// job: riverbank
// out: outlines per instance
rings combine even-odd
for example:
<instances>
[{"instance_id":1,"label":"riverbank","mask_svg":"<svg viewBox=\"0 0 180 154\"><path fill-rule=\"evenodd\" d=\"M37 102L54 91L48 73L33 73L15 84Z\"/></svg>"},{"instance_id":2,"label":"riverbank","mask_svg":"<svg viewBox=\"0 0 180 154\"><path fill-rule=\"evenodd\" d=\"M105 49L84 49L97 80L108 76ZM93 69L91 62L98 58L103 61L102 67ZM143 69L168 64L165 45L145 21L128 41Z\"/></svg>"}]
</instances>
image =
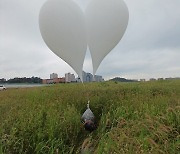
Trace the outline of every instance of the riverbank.
<instances>
[{"instance_id":1,"label":"riverbank","mask_svg":"<svg viewBox=\"0 0 180 154\"><path fill-rule=\"evenodd\" d=\"M1 84L3 85L7 88L26 88L37 87L50 86L46 84L27 84L21 83L23 84Z\"/></svg>"}]
</instances>

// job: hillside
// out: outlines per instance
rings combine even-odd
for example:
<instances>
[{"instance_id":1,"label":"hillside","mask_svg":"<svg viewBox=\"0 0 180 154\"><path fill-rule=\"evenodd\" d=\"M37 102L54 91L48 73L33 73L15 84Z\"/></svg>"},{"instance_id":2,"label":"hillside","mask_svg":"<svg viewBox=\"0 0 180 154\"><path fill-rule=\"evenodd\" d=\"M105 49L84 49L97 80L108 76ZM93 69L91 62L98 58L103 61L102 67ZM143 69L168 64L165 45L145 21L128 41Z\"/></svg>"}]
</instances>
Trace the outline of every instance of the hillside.
<instances>
[{"instance_id":1,"label":"hillside","mask_svg":"<svg viewBox=\"0 0 180 154\"><path fill-rule=\"evenodd\" d=\"M163 81L128 83L106 82L99 83L79 84L62 84L45 87L18 89L9 89L5 91L0 91L0 153L8 154L11 153L15 154L24 153L54 154L71 153L95 153L100 154L105 153L156 153L177 154L180 149L180 81ZM80 118L85 109L88 97L91 101L90 105L96 117L98 127L96 131L89 133L84 130L81 123Z\"/></svg>"},{"instance_id":2,"label":"hillside","mask_svg":"<svg viewBox=\"0 0 180 154\"><path fill-rule=\"evenodd\" d=\"M110 81L121 82L138 82L135 80L127 79L118 77L114 77L116 78L110 79Z\"/></svg>"}]
</instances>

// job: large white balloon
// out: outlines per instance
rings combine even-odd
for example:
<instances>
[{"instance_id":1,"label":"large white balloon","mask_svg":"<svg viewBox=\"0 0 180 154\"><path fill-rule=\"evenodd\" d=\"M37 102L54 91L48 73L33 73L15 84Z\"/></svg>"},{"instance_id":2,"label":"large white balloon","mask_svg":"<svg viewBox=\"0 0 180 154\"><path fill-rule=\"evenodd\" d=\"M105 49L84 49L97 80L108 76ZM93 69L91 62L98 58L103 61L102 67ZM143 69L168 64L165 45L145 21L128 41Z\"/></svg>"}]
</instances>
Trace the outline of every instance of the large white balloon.
<instances>
[{"instance_id":1,"label":"large white balloon","mask_svg":"<svg viewBox=\"0 0 180 154\"><path fill-rule=\"evenodd\" d=\"M86 29L84 13L82 12L80 8L74 1L70 0L48 0L42 7L40 12L39 19L39 23L41 34L44 40L47 45L54 53L65 61L74 69L81 79L82 79L82 72L83 64L87 47Z\"/></svg>"},{"instance_id":2,"label":"large white balloon","mask_svg":"<svg viewBox=\"0 0 180 154\"><path fill-rule=\"evenodd\" d=\"M93 74L95 75L96 72L100 64L104 58L119 42L123 36L127 27L129 18L128 8L127 7L123 0L92 0L87 7L86 12L87 27L88 35L88 43L92 58L93 68Z\"/></svg>"}]
</instances>

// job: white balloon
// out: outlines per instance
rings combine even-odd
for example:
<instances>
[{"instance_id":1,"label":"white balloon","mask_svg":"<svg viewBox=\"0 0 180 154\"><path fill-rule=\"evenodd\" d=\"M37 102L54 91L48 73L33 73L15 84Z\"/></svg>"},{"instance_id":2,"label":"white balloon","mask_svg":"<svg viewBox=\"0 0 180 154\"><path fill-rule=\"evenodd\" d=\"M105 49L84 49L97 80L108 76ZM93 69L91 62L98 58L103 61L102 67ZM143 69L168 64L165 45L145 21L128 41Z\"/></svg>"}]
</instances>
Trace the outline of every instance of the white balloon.
<instances>
[{"instance_id":1,"label":"white balloon","mask_svg":"<svg viewBox=\"0 0 180 154\"><path fill-rule=\"evenodd\" d=\"M65 61L74 69L81 79L82 79L82 71L85 55L87 48L87 44L86 29L84 13L82 12L80 8L74 1L70 0L48 0L42 7L40 12L39 19L39 23L41 34L44 40L47 45L54 53Z\"/></svg>"},{"instance_id":2,"label":"white balloon","mask_svg":"<svg viewBox=\"0 0 180 154\"><path fill-rule=\"evenodd\" d=\"M96 72L100 64L104 58L119 42L123 36L127 27L129 18L129 14L128 9L126 5L123 0L92 0L87 7L86 11L88 39L88 43L92 58L93 68L93 74L95 75Z\"/></svg>"}]
</instances>

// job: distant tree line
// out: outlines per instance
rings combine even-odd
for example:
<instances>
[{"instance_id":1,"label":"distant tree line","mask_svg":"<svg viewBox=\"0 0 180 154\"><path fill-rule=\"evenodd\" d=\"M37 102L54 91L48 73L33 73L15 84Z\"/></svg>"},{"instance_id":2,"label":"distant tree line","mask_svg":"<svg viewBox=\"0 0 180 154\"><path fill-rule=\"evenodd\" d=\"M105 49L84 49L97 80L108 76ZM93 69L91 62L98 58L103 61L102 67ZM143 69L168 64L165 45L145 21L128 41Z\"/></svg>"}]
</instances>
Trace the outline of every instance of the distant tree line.
<instances>
[{"instance_id":1,"label":"distant tree line","mask_svg":"<svg viewBox=\"0 0 180 154\"><path fill-rule=\"evenodd\" d=\"M28 78L24 77L22 78L15 78L7 80L5 79L0 79L0 83L42 83L42 79L38 77L34 77Z\"/></svg>"},{"instance_id":2,"label":"distant tree line","mask_svg":"<svg viewBox=\"0 0 180 154\"><path fill-rule=\"evenodd\" d=\"M122 82L137 82L137 80L132 80L118 77L116 77L112 79L109 81Z\"/></svg>"}]
</instances>

